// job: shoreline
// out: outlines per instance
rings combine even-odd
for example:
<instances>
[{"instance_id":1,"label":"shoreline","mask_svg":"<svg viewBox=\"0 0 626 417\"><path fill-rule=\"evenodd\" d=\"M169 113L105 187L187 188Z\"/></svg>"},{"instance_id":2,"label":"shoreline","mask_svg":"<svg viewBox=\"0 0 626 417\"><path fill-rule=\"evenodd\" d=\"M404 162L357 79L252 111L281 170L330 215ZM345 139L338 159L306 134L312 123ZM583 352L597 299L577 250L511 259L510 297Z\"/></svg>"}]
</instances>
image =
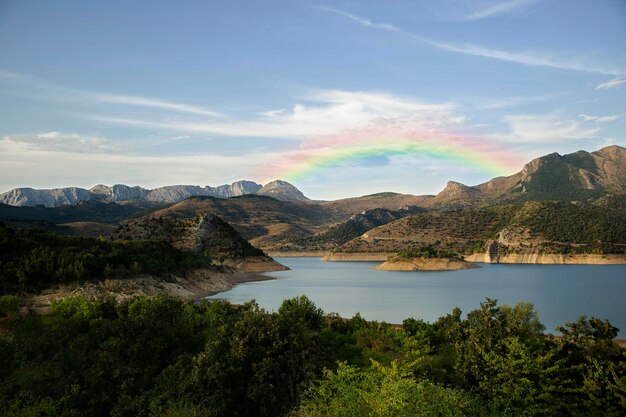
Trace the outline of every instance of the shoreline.
<instances>
[{"instance_id":1,"label":"shoreline","mask_svg":"<svg viewBox=\"0 0 626 417\"><path fill-rule=\"evenodd\" d=\"M280 257L323 257L327 255L329 251L266 251L267 255L273 258Z\"/></svg>"},{"instance_id":2,"label":"shoreline","mask_svg":"<svg viewBox=\"0 0 626 417\"><path fill-rule=\"evenodd\" d=\"M462 257L466 262L484 264L498 264L549 265L626 265L626 255L616 254L542 254L536 253L499 255L492 258L489 254L483 253L476 253ZM268 252L274 257L318 257L327 262L385 262L397 254L392 252L343 252L305 251L297 252Z\"/></svg>"},{"instance_id":3,"label":"shoreline","mask_svg":"<svg viewBox=\"0 0 626 417\"><path fill-rule=\"evenodd\" d=\"M626 255L616 254L542 254L536 253L518 254L514 253L501 255L497 255L494 257L487 253L477 253L463 257L465 260L471 262L495 264L535 264L548 265L552 264L557 265L621 265L626 264Z\"/></svg>"}]
</instances>

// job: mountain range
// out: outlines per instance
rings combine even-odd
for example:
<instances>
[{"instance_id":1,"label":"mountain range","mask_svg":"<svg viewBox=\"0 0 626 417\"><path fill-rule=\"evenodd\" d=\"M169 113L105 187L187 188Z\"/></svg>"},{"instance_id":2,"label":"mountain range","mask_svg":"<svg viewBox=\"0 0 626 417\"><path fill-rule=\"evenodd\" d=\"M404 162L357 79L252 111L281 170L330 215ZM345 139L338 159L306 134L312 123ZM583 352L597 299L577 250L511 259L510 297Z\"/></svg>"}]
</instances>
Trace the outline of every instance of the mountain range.
<instances>
[{"instance_id":1,"label":"mountain range","mask_svg":"<svg viewBox=\"0 0 626 417\"><path fill-rule=\"evenodd\" d=\"M378 205L367 205L363 210L381 207L395 209L403 205L418 206L430 208L456 208L468 206L484 206L502 203L549 199L566 200L596 198L606 194L626 192L626 148L615 145L592 152L580 151L565 155L554 153L534 159L523 167L521 171L511 176L499 177L475 186L468 186L451 180L437 196L418 196L383 193L369 197L381 197ZM228 198L251 194L270 196L282 201L310 201L307 197L293 185L283 180L276 180L264 185L252 181L242 180L228 185L217 186L175 185L150 189L120 184L111 186L97 185L88 190L75 187L48 189L16 188L0 195L0 203L15 206L36 206L55 207L93 200L108 202L142 201L160 203L175 203L194 196L206 196L220 198ZM347 204L359 203L353 199L346 199ZM387 205L392 200L396 206Z\"/></svg>"},{"instance_id":2,"label":"mountain range","mask_svg":"<svg viewBox=\"0 0 626 417\"><path fill-rule=\"evenodd\" d=\"M473 186L450 181L439 194L420 196L387 192L332 201L313 201L304 196L300 190L285 181L277 180L263 186L250 181L241 181L221 187L171 186L149 190L121 185L111 187L97 186L89 190L70 188L51 190L16 189L0 196L0 200L11 205L0 204L0 220L23 224L33 221L54 232L97 236L102 233L116 239L140 238L146 234L146 224L174 224L208 213L224 220L254 246L273 253L311 251L374 252L396 251L409 246L436 245L466 253L485 249L489 242L498 240L503 248L508 241L501 236L515 236L513 248L552 247L555 252L571 243L587 250L605 250L596 245L605 243L614 251L626 246L626 208L620 205L626 192L626 148L610 146L594 152L579 151L568 155L550 154L530 161L518 173ZM575 239L563 234L543 235L542 229L566 228L580 231ZM53 206L65 201L72 201L80 196L88 200L70 205L51 207L14 207L20 205L47 204ZM550 201L563 201L565 205L551 205ZM555 236L565 239L562 243Z\"/></svg>"},{"instance_id":3,"label":"mountain range","mask_svg":"<svg viewBox=\"0 0 626 417\"><path fill-rule=\"evenodd\" d=\"M273 181L263 186L251 181L242 180L231 184L214 187L209 186L181 185L166 186L153 189L147 189L137 186L131 186L120 184L109 186L99 184L88 190L76 187L49 189L16 188L4 193L0 194L0 203L15 206L31 206L42 205L46 207L57 207L76 204L82 201L89 201L94 200L108 202L142 201L160 203L174 203L193 196L207 196L219 198L229 198L248 194L269 195L279 200L292 201L308 200L299 190L289 183L279 180Z\"/></svg>"}]
</instances>

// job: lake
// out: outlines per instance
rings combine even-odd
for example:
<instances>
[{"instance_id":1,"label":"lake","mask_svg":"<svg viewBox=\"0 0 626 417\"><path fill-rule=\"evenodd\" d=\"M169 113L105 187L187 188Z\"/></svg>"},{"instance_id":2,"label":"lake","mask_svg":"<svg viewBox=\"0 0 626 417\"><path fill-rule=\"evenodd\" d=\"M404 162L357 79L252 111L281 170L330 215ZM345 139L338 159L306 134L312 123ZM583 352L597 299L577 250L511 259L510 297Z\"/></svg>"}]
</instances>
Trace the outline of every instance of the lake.
<instances>
[{"instance_id":1,"label":"lake","mask_svg":"<svg viewBox=\"0 0 626 417\"><path fill-rule=\"evenodd\" d=\"M626 265L536 265L480 264L482 268L457 271L417 272L375 271L371 269L378 262L324 262L317 258L276 258L277 261L289 267L290 271L273 272L264 274L277 279L240 284L228 291L207 298L212 299L224 299L234 303L241 303L254 299L265 309L276 310L284 299L305 294L326 312L335 312L344 317L351 317L358 311L365 319L398 323L409 316L432 322L457 306L465 313L477 308L486 297L498 300L499 304L513 305L520 301L532 302L548 332L554 332L555 327L577 320L582 314L609 320L615 326L621 329L620 338L626 334Z\"/></svg>"}]
</instances>

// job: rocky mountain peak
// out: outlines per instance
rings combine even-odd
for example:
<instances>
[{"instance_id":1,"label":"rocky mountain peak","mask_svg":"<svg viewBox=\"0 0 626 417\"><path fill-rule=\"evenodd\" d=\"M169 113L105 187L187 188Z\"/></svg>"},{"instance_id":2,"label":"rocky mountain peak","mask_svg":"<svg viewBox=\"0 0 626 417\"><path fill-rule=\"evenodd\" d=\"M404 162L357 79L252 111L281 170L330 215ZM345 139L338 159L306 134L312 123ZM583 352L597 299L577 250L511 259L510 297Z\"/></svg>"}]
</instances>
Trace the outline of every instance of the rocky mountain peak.
<instances>
[{"instance_id":1,"label":"rocky mountain peak","mask_svg":"<svg viewBox=\"0 0 626 417\"><path fill-rule=\"evenodd\" d=\"M471 195L480 193L480 191L474 188L455 181L448 181L445 188L437 195L439 196L454 197L464 195Z\"/></svg>"},{"instance_id":2,"label":"rocky mountain peak","mask_svg":"<svg viewBox=\"0 0 626 417\"><path fill-rule=\"evenodd\" d=\"M285 181L281 180L275 180L264 185L256 194L268 196L275 198L282 201L307 201L309 200L301 191L291 184Z\"/></svg>"},{"instance_id":3,"label":"rocky mountain peak","mask_svg":"<svg viewBox=\"0 0 626 417\"><path fill-rule=\"evenodd\" d=\"M245 180L241 180L231 184L231 196L239 196L248 194L252 194L258 192L263 186L254 182Z\"/></svg>"}]
</instances>

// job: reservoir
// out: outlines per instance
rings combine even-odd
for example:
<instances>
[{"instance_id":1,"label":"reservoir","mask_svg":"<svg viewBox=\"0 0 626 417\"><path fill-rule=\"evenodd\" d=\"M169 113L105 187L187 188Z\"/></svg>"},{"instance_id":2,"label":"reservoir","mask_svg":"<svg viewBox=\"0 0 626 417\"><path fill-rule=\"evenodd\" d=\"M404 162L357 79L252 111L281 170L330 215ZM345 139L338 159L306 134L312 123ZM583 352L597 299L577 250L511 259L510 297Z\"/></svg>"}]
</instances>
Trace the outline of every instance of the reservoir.
<instances>
[{"instance_id":1,"label":"reservoir","mask_svg":"<svg viewBox=\"0 0 626 417\"><path fill-rule=\"evenodd\" d=\"M514 305L521 301L533 303L547 332L554 333L556 327L575 321L582 315L607 319L615 326L621 329L619 336L626 336L626 265L543 265L479 264L482 268L456 271L420 272L376 271L370 269L379 262L323 262L319 258L304 257L300 258L275 258L279 262L287 266L292 270L264 274L276 279L239 284L231 290L207 298L224 299L234 303L241 303L255 299L260 306L268 310L276 310L285 299L305 294L327 313L334 312L343 317L351 317L358 312L366 319L400 324L405 318L412 317L431 322L460 306L464 315L475 308L487 297L498 300L498 304Z\"/></svg>"}]
</instances>

